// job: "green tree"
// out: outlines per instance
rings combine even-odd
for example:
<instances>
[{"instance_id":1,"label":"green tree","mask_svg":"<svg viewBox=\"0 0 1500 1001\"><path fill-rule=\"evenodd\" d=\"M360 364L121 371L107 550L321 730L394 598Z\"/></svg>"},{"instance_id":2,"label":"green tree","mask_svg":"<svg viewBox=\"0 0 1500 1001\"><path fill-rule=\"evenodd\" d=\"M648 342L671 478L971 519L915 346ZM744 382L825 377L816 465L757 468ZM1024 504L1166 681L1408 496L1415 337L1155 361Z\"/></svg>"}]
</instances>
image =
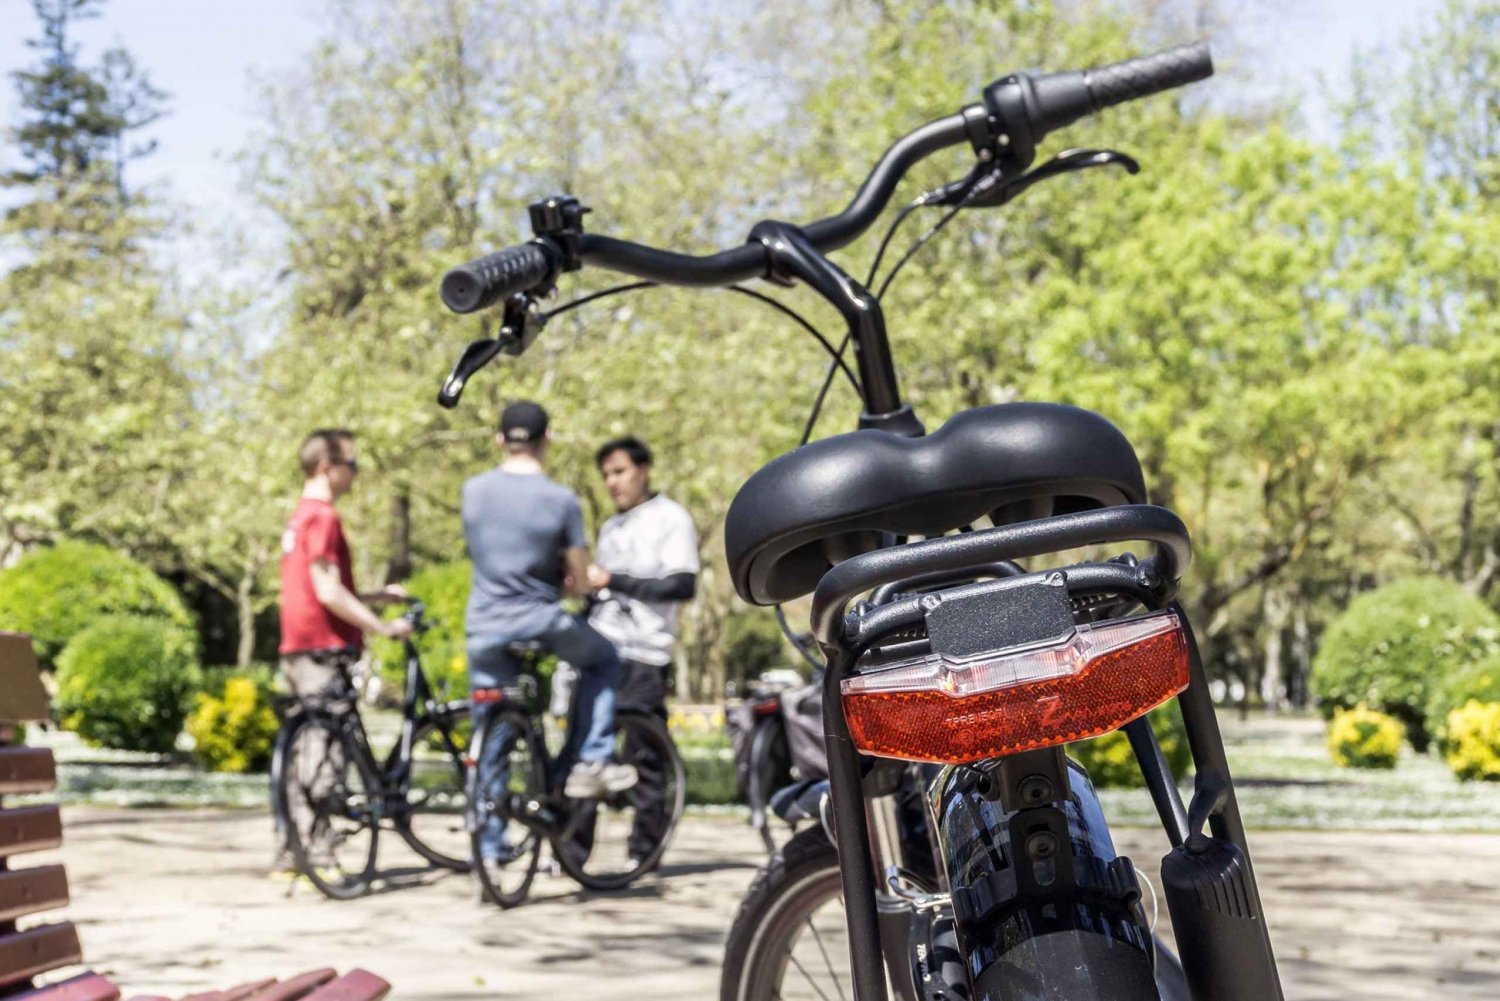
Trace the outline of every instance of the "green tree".
<instances>
[{"instance_id":1,"label":"green tree","mask_svg":"<svg viewBox=\"0 0 1500 1001\"><path fill-rule=\"evenodd\" d=\"M35 4L44 35L32 45L44 54L40 66L14 74L21 100L16 142L27 165L4 178L20 197L0 222L0 260L16 263L0 277L0 422L7 430L0 448L0 558L16 547L66 536L85 536L138 551L150 543L161 498L169 486L178 430L193 423L191 387L178 362L184 324L146 247L163 229L158 211L147 199L125 193L120 172L125 159L144 150L130 136L156 116L159 97L123 53L112 50L98 67L83 67L68 33L70 24L98 13L92 0L60 0Z\"/></svg>"},{"instance_id":2,"label":"green tree","mask_svg":"<svg viewBox=\"0 0 1500 1001\"><path fill-rule=\"evenodd\" d=\"M78 22L99 17L103 0L33 0L34 12L41 26L41 37L26 40L28 47L42 54L39 66L12 72L25 117L12 136L26 166L4 174L2 183L9 185L35 185L44 180L83 180L102 176L111 180L122 194L124 164L153 150L155 142L134 143L130 136L161 117L165 94L154 87L126 50L111 47L95 67L80 66L78 47L71 41L70 29Z\"/></svg>"}]
</instances>

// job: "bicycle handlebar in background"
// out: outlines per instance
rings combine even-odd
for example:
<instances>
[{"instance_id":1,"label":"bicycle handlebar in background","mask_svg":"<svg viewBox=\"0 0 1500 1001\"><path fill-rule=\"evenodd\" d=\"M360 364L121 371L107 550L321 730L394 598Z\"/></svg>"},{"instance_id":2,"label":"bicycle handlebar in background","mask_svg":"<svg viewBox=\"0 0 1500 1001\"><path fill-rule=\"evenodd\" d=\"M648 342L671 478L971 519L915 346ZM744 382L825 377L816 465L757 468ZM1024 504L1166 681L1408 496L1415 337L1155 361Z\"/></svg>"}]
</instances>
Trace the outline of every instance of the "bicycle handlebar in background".
<instances>
[{"instance_id":1,"label":"bicycle handlebar in background","mask_svg":"<svg viewBox=\"0 0 1500 1001\"><path fill-rule=\"evenodd\" d=\"M846 245L866 230L884 209L902 176L917 162L939 150L974 141L976 124L988 129L1021 167L1030 162L1036 146L1048 133L1105 108L1207 78L1214 72L1208 44L1200 42L1094 69L1043 75L1015 74L992 83L984 92L984 103L924 125L893 144L872 171L849 206L840 214L804 227L808 240L824 253ZM445 306L457 313L472 313L518 293L549 288L566 261L573 265L584 261L661 283L695 286L725 285L765 275L767 251L757 242L705 256L683 255L601 235L578 233L575 258L546 235L459 266L445 274L440 289Z\"/></svg>"}]
</instances>

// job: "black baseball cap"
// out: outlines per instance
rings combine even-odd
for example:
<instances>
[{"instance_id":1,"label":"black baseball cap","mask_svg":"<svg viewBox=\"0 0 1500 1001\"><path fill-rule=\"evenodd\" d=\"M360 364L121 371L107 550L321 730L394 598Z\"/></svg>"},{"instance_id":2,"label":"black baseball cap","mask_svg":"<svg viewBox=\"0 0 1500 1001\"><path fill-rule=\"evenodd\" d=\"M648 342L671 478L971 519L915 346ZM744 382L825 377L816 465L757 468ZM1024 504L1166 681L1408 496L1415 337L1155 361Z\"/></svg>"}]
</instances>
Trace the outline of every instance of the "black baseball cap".
<instances>
[{"instance_id":1,"label":"black baseball cap","mask_svg":"<svg viewBox=\"0 0 1500 1001\"><path fill-rule=\"evenodd\" d=\"M530 443L540 440L549 427L549 417L544 408L535 402L523 400L514 402L505 407L502 413L498 430L505 441L513 443Z\"/></svg>"}]
</instances>

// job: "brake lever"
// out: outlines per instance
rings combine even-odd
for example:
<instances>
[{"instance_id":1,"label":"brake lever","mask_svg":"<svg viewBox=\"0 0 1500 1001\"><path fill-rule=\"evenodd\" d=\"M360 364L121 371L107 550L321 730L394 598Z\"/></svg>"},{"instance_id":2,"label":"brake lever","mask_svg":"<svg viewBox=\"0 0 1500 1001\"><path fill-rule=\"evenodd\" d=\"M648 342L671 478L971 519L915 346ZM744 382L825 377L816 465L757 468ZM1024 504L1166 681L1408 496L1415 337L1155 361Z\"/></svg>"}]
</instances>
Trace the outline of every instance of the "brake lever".
<instances>
[{"instance_id":1,"label":"brake lever","mask_svg":"<svg viewBox=\"0 0 1500 1001\"><path fill-rule=\"evenodd\" d=\"M471 342L465 349L440 388L436 401L446 409L452 409L457 405L469 379L501 353L517 358L528 349L545 326L548 316L536 310L534 296L523 293L511 297L505 304L501 326L493 339L482 339Z\"/></svg>"},{"instance_id":2,"label":"brake lever","mask_svg":"<svg viewBox=\"0 0 1500 1001\"><path fill-rule=\"evenodd\" d=\"M1140 171L1139 163L1129 155L1115 150L1071 149L1062 152L1038 168L1019 175L1007 175L1002 164L980 164L968 177L933 190L923 197L926 203L971 208L996 207L1007 203L1038 182L1075 171L1117 164L1132 176Z\"/></svg>"}]
</instances>

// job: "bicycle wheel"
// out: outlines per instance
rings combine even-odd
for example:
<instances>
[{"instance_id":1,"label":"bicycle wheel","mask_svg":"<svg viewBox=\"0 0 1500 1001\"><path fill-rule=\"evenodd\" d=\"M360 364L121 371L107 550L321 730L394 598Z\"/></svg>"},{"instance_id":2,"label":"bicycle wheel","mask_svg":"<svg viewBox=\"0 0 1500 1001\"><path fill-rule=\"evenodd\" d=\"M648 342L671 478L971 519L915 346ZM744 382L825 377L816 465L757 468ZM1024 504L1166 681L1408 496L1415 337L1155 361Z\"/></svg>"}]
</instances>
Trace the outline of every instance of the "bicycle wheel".
<instances>
[{"instance_id":1,"label":"bicycle wheel","mask_svg":"<svg viewBox=\"0 0 1500 1001\"><path fill-rule=\"evenodd\" d=\"M277 807L286 822L289 847L298 870L325 896L335 899L349 899L367 892L374 873L378 838L380 794L372 777L359 763L359 749L332 718L310 714L291 723L277 785Z\"/></svg>"},{"instance_id":2,"label":"bicycle wheel","mask_svg":"<svg viewBox=\"0 0 1500 1001\"><path fill-rule=\"evenodd\" d=\"M474 762L485 760L485 745L493 741L501 742L497 765L482 784L478 764L468 768L468 825L472 866L481 901L487 899L506 909L524 901L538 868L543 837L541 830L545 820L543 804L547 798L546 753L525 714L510 710L476 724L469 754Z\"/></svg>"},{"instance_id":3,"label":"bicycle wheel","mask_svg":"<svg viewBox=\"0 0 1500 1001\"><path fill-rule=\"evenodd\" d=\"M740 906L727 938L719 1001L809 1001L851 997L852 981L847 929L837 851L820 827L812 827L796 835L760 870Z\"/></svg>"},{"instance_id":4,"label":"bicycle wheel","mask_svg":"<svg viewBox=\"0 0 1500 1001\"><path fill-rule=\"evenodd\" d=\"M684 764L662 720L644 712L624 708L617 714L616 761L635 766L639 777L635 787L597 800L568 800L573 810L564 829L553 838L553 849L563 870L585 887L601 890L620 889L657 866L679 823L685 804L686 785Z\"/></svg>"},{"instance_id":5,"label":"bicycle wheel","mask_svg":"<svg viewBox=\"0 0 1500 1001\"><path fill-rule=\"evenodd\" d=\"M468 872L471 867L471 848L466 815L468 776L464 749L468 743L469 709L465 706L455 706L417 729L413 736L410 784L404 809L397 821L397 830L411 848L435 866L459 872Z\"/></svg>"}]
</instances>

